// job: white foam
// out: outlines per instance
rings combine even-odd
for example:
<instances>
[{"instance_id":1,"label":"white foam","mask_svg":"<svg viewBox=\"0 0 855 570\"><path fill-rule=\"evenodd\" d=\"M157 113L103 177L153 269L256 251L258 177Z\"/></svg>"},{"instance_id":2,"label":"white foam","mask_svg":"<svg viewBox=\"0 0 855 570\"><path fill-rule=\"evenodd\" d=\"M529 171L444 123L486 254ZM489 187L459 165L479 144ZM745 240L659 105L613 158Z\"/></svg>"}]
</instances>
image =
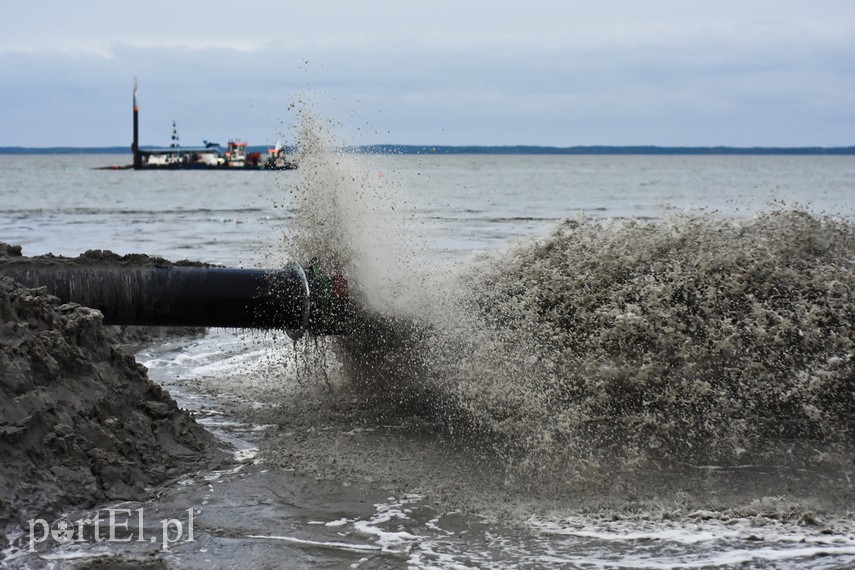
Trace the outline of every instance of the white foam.
<instances>
[{"instance_id":1,"label":"white foam","mask_svg":"<svg viewBox=\"0 0 855 570\"><path fill-rule=\"evenodd\" d=\"M723 520L715 519L700 521L685 520L673 521L651 520L598 521L579 517L571 517L558 521L550 521L532 517L528 522L529 526L538 533L546 535L561 535L621 542L648 540L655 540L687 545L726 540L753 540L786 544L803 543L822 545L842 545L855 547L855 538L852 534L852 522L836 520L834 525L842 530L830 534L826 527L808 527L771 519L758 519L748 518Z\"/></svg>"},{"instance_id":2,"label":"white foam","mask_svg":"<svg viewBox=\"0 0 855 570\"><path fill-rule=\"evenodd\" d=\"M245 465L241 464L233 468L224 470L216 470L209 473L203 476L204 480L209 482L218 480L224 475L228 475L235 474L243 469Z\"/></svg>"},{"instance_id":3,"label":"white foam","mask_svg":"<svg viewBox=\"0 0 855 570\"><path fill-rule=\"evenodd\" d=\"M375 541L380 547L383 552L401 553L409 551L426 537L414 534L404 529L404 523L411 520L407 513L406 505L419 501L421 497L417 495L406 495L404 499L398 500L394 497L389 497L389 503L378 503L374 505L376 512L370 519L354 521L353 526L357 532L375 537ZM397 530L389 530L390 523L396 523Z\"/></svg>"},{"instance_id":4,"label":"white foam","mask_svg":"<svg viewBox=\"0 0 855 570\"><path fill-rule=\"evenodd\" d=\"M587 556L548 557L549 562L559 561L563 564L583 566L587 568L620 568L646 570L662 570L741 566L754 562L758 563L787 562L794 564L799 560L831 555L836 557L833 568L848 568L855 560L855 548L833 549L817 547L802 547L783 550L774 548L744 549L730 549L699 554L685 554L678 556L671 554L654 559L646 555L609 553L608 557L600 560ZM838 557L854 557L845 562ZM540 557L542 561L546 561L546 557Z\"/></svg>"},{"instance_id":5,"label":"white foam","mask_svg":"<svg viewBox=\"0 0 855 570\"><path fill-rule=\"evenodd\" d=\"M382 549L379 546L359 544L325 541L316 541L287 536L277 535L245 535L248 538L274 540L287 542L298 545L354 551L378 551Z\"/></svg>"},{"instance_id":6,"label":"white foam","mask_svg":"<svg viewBox=\"0 0 855 570\"><path fill-rule=\"evenodd\" d=\"M71 553L51 554L44 554L39 556L40 559L47 561L65 561L100 558L112 556L110 552L69 552Z\"/></svg>"},{"instance_id":7,"label":"white foam","mask_svg":"<svg viewBox=\"0 0 855 570\"><path fill-rule=\"evenodd\" d=\"M826 556L834 556L835 565L840 565L842 558L855 557L855 538L852 534L851 521L833 521L837 531L817 526L805 527L794 523L771 519L756 520L751 518L720 520L635 520L605 521L579 516L550 521L536 518L528 520L529 527L557 547L562 543L556 541L560 536L590 540L605 544L599 546L586 542L584 547L574 549L587 551L584 556L569 553L565 556L553 552L550 556L550 564L556 556L568 564L583 564L598 568L642 568L646 569L691 568L747 564L753 562L782 562ZM746 548L747 543L757 548Z\"/></svg>"},{"instance_id":8,"label":"white foam","mask_svg":"<svg viewBox=\"0 0 855 570\"><path fill-rule=\"evenodd\" d=\"M201 364L193 368L188 372L191 377L198 377L246 374L254 370L266 365L269 360L269 351L265 350L255 350L233 355L224 358L222 354L214 361Z\"/></svg>"},{"instance_id":9,"label":"white foam","mask_svg":"<svg viewBox=\"0 0 855 570\"><path fill-rule=\"evenodd\" d=\"M252 447L250 448L237 450L233 453L235 461L243 463L252 461L258 454L260 450L256 447Z\"/></svg>"},{"instance_id":10,"label":"white foam","mask_svg":"<svg viewBox=\"0 0 855 570\"><path fill-rule=\"evenodd\" d=\"M213 360L221 357L222 353L218 351L193 353L179 353L171 358L156 358L145 361L141 363L148 368L158 368L179 366L183 366L195 362L209 360Z\"/></svg>"}]
</instances>

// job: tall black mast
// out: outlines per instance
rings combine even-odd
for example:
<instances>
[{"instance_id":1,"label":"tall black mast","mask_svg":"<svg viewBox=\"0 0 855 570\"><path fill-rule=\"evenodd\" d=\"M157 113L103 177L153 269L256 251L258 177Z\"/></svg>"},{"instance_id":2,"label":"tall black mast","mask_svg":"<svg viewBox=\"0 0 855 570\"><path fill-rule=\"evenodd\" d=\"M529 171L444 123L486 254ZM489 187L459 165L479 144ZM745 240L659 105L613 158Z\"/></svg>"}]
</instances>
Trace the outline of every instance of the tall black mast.
<instances>
[{"instance_id":1,"label":"tall black mast","mask_svg":"<svg viewBox=\"0 0 855 570\"><path fill-rule=\"evenodd\" d=\"M139 133L138 112L137 89L137 81L135 77L134 83L133 100L133 141L132 145L133 161L133 169L140 169L142 165L141 155L139 149Z\"/></svg>"}]
</instances>

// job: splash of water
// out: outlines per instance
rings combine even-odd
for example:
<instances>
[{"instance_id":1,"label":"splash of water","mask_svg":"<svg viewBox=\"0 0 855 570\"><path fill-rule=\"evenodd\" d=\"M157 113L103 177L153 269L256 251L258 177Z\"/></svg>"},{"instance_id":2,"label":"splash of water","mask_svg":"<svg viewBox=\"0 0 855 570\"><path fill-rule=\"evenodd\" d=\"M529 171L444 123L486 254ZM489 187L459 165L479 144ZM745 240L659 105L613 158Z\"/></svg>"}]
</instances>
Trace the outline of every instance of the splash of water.
<instances>
[{"instance_id":1,"label":"splash of water","mask_svg":"<svg viewBox=\"0 0 855 570\"><path fill-rule=\"evenodd\" d=\"M573 220L563 222L548 235L475 261L462 277L474 293L467 301L467 314L476 314L492 340L517 357L496 383L494 374L457 375L452 382L458 400L488 431L501 434L524 451L549 456L574 456L594 450L710 461L733 461L750 452L757 455L792 441L846 442L851 435L855 401L851 392L855 279L852 254L855 228L850 222L812 216L801 211L782 211L735 222L708 216L679 216L656 222L616 221L601 223Z\"/></svg>"},{"instance_id":2,"label":"splash of water","mask_svg":"<svg viewBox=\"0 0 855 570\"><path fill-rule=\"evenodd\" d=\"M386 415L413 414L428 417L463 444L490 445L497 456L525 473L549 472L604 457L631 460L735 462L800 446L834 446L851 440L855 417L852 322L855 315L855 226L847 221L786 209L736 221L710 215L676 215L657 221L616 220L595 222L582 218L564 221L545 236L521 241L504 250L484 255L440 272L417 271L417 258L407 255L400 234L405 226L389 203L390 188L362 173L357 157L332 152L317 121L303 119L298 225L292 242L301 254L316 256L329 269L347 273L358 286L365 313L356 333L332 343L347 389Z\"/></svg>"},{"instance_id":3,"label":"splash of water","mask_svg":"<svg viewBox=\"0 0 855 570\"><path fill-rule=\"evenodd\" d=\"M354 285L354 292L363 304L377 310L383 310L399 285L400 277L406 274L414 254L401 233L395 210L399 198L395 187L385 178L370 174L357 155L339 151L332 146L333 135L329 127L314 114L308 106L300 109L300 130L297 137L300 182L297 189L295 225L284 246L301 260L308 261L314 259L327 274L346 274Z\"/></svg>"}]
</instances>

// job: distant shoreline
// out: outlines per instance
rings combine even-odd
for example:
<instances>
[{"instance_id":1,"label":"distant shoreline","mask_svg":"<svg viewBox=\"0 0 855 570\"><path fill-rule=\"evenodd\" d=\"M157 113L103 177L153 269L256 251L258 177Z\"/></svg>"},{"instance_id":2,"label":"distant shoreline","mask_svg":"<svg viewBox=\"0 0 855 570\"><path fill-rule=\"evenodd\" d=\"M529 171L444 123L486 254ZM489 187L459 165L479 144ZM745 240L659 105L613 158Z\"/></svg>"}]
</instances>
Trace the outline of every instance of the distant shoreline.
<instances>
[{"instance_id":1,"label":"distant shoreline","mask_svg":"<svg viewBox=\"0 0 855 570\"><path fill-rule=\"evenodd\" d=\"M626 146L580 146L564 147L519 145L513 146L381 145L346 146L345 151L372 154L431 155L465 155L469 154L492 155L855 155L855 146L843 147L732 147L726 146L704 147ZM130 147L0 147L0 155L112 154L126 154L130 157ZM248 148L249 152L266 152L269 146L257 146ZM156 148L144 146L140 148Z\"/></svg>"}]
</instances>

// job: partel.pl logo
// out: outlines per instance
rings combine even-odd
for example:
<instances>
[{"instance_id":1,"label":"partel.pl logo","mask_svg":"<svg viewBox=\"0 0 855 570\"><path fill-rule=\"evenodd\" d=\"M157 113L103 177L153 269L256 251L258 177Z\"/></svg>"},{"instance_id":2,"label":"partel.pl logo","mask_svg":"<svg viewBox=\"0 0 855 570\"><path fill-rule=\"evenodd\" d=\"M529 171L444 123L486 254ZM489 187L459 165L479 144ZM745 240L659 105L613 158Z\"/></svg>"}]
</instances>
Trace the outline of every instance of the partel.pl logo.
<instances>
[{"instance_id":1,"label":"partel.pl logo","mask_svg":"<svg viewBox=\"0 0 855 570\"><path fill-rule=\"evenodd\" d=\"M63 518L55 520L51 523L41 518L27 520L29 531L29 552L35 552L35 545L50 538L57 543L80 542L139 542L160 543L161 552L169 552L171 544L181 541L186 542L194 542L193 533L193 507L184 510L185 520L174 518L160 520L160 533L145 535L144 516L144 509L107 509L95 512L93 517L74 520Z\"/></svg>"}]
</instances>

